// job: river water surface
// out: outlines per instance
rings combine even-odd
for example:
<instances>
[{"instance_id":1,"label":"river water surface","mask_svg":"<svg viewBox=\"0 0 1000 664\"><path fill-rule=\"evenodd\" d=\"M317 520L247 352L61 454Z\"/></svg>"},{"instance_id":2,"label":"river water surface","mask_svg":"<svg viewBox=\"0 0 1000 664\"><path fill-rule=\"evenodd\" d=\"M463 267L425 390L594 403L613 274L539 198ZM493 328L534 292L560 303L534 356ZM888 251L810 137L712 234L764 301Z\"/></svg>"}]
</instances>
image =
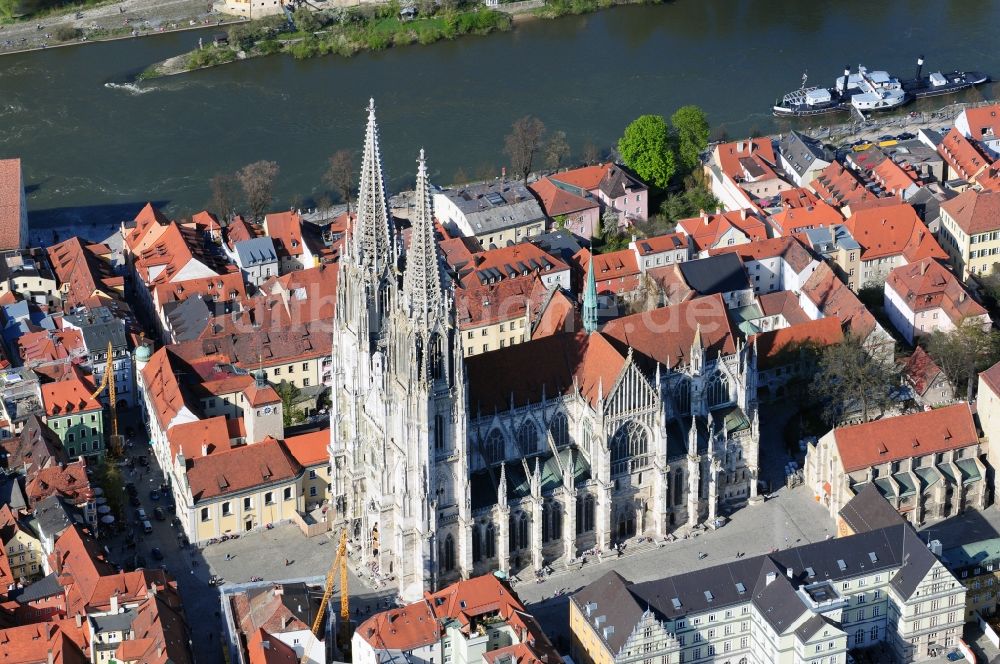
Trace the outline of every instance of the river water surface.
<instances>
[{"instance_id":1,"label":"river water surface","mask_svg":"<svg viewBox=\"0 0 1000 664\"><path fill-rule=\"evenodd\" d=\"M261 58L134 86L122 85L149 64L196 46L201 31L0 57L0 156L22 157L34 227L130 217L144 200L155 200L176 216L207 205L211 177L260 158L280 163L275 206L310 203L325 192L320 179L329 155L339 148L360 148L367 98L376 98L384 157L392 190L411 185L417 151L425 147L435 181L448 183L460 168L470 176L498 172L503 162L503 138L513 120L528 113L540 117L550 129L563 129L577 154L585 143L612 146L626 123L641 113L669 113L682 104L695 103L707 110L711 123L732 137L789 128L775 122L768 111L774 99L797 85L806 69L813 84L830 85L845 65L863 64L909 77L919 53L933 69L980 69L1000 78L1000 51L994 33L1000 22L1000 4L984 1L899 0L816 2L796 0L679 0L665 5L619 8L586 16L520 23L512 32L341 58L333 56L298 62L287 56ZM970 94L992 96L992 86Z\"/></svg>"}]
</instances>

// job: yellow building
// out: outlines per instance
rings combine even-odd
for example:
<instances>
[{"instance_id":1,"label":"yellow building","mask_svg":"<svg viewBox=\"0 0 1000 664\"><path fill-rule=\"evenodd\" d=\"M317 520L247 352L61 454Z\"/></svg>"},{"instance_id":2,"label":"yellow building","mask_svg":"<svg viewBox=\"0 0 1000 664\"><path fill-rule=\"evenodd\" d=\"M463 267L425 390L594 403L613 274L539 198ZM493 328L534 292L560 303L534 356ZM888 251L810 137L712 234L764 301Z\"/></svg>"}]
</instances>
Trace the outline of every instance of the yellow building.
<instances>
[{"instance_id":1,"label":"yellow building","mask_svg":"<svg viewBox=\"0 0 1000 664\"><path fill-rule=\"evenodd\" d=\"M971 275L991 273L994 265L1000 261L1000 192L979 191L970 189L941 205L941 221L938 239L941 245L947 252L957 274L966 279Z\"/></svg>"},{"instance_id":2,"label":"yellow building","mask_svg":"<svg viewBox=\"0 0 1000 664\"><path fill-rule=\"evenodd\" d=\"M39 578L43 573L41 544L35 532L14 515L9 506L5 505L0 509L0 539L2 539L5 553L14 582L22 583Z\"/></svg>"},{"instance_id":3,"label":"yellow building","mask_svg":"<svg viewBox=\"0 0 1000 664\"><path fill-rule=\"evenodd\" d=\"M966 587L966 622L975 622L977 613L987 617L996 613L1000 588L1000 538L992 538L945 550L942 559L946 566Z\"/></svg>"}]
</instances>

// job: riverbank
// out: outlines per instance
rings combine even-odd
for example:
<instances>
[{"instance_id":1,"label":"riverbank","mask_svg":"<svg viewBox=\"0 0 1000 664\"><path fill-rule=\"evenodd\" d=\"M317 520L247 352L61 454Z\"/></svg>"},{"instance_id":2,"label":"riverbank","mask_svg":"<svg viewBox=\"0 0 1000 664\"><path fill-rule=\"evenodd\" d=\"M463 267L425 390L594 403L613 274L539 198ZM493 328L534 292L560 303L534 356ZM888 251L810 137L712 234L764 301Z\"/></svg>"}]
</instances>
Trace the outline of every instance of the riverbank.
<instances>
[{"instance_id":1,"label":"riverbank","mask_svg":"<svg viewBox=\"0 0 1000 664\"><path fill-rule=\"evenodd\" d=\"M229 25L247 20L221 14L211 8L210 0L117 0L112 2L78 8L74 7L34 19L25 19L0 25L0 55L138 38Z\"/></svg>"},{"instance_id":2,"label":"riverbank","mask_svg":"<svg viewBox=\"0 0 1000 664\"><path fill-rule=\"evenodd\" d=\"M362 51L379 51L388 48L415 44L426 45L470 34L482 35L507 30L528 19L549 19L598 11L616 6L647 4L660 4L663 0L529 0L495 6L489 9L482 7L464 11L436 11L429 16L405 18L398 15L396 3L365 11L358 8L343 9L336 15L323 12L310 13L309 25L315 29L281 32L283 18L270 17L230 30L228 42L208 45L201 44L198 49L154 64L141 73L138 80L147 80L179 74L247 59L282 53L301 59L333 54L348 58Z\"/></svg>"}]
</instances>

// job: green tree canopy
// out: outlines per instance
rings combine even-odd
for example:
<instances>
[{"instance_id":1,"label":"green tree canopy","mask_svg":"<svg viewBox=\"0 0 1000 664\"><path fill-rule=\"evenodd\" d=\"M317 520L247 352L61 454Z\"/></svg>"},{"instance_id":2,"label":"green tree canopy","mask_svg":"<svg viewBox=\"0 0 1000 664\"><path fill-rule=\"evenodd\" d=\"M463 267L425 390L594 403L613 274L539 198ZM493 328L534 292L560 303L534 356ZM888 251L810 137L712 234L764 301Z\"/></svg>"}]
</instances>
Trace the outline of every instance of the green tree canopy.
<instances>
[{"instance_id":1,"label":"green tree canopy","mask_svg":"<svg viewBox=\"0 0 1000 664\"><path fill-rule=\"evenodd\" d=\"M710 130L706 114L700 107L693 105L688 105L680 108L671 117L671 124L675 134L677 150L677 158L680 166L687 172L695 170L700 162L700 154L707 147Z\"/></svg>"},{"instance_id":2,"label":"green tree canopy","mask_svg":"<svg viewBox=\"0 0 1000 664\"><path fill-rule=\"evenodd\" d=\"M677 159L671 144L670 131L664 118L658 115L642 115L627 126L618 143L618 150L625 165L631 169L641 178L651 185L662 189L667 187L677 171Z\"/></svg>"},{"instance_id":3,"label":"green tree canopy","mask_svg":"<svg viewBox=\"0 0 1000 664\"><path fill-rule=\"evenodd\" d=\"M833 427L852 412L859 412L863 421L870 421L876 414L881 415L891 402L890 390L898 383L898 373L890 357L868 348L862 340L849 336L839 343L828 346L820 352L817 370L810 388L811 396L822 404L824 419Z\"/></svg>"},{"instance_id":4,"label":"green tree canopy","mask_svg":"<svg viewBox=\"0 0 1000 664\"><path fill-rule=\"evenodd\" d=\"M974 396L979 372L986 369L1000 359L1000 333L990 327L985 327L980 320L966 319L961 326L948 332L939 330L932 333L927 342L927 351L952 383L957 397L964 386L966 399L971 401Z\"/></svg>"}]
</instances>

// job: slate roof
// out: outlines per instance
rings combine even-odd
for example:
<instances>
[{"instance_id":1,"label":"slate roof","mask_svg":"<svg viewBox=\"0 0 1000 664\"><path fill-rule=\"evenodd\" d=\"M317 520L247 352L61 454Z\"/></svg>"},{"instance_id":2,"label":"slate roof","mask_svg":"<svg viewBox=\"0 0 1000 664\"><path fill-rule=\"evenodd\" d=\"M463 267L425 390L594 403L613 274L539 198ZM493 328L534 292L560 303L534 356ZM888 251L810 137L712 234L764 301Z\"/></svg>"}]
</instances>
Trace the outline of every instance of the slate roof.
<instances>
[{"instance_id":1,"label":"slate roof","mask_svg":"<svg viewBox=\"0 0 1000 664\"><path fill-rule=\"evenodd\" d=\"M874 483L868 481L863 488L842 507L838 514L856 535L900 524L904 522L903 518L886 500Z\"/></svg>"},{"instance_id":2,"label":"slate roof","mask_svg":"<svg viewBox=\"0 0 1000 664\"><path fill-rule=\"evenodd\" d=\"M50 597L62 595L64 590L58 580L58 576L54 571L41 579L22 587L15 588L7 593L8 598L21 604L25 604Z\"/></svg>"},{"instance_id":3,"label":"slate roof","mask_svg":"<svg viewBox=\"0 0 1000 664\"><path fill-rule=\"evenodd\" d=\"M739 256L729 253L696 260L683 262L678 266L688 285L699 295L712 295L717 293L722 294L740 290L746 290L752 288L748 277Z\"/></svg>"},{"instance_id":4,"label":"slate roof","mask_svg":"<svg viewBox=\"0 0 1000 664\"><path fill-rule=\"evenodd\" d=\"M604 630L595 630L596 635L614 654L621 650L645 609L651 610L661 619L675 619L752 601L767 622L779 633L787 630L809 609L795 591L798 586L819 581L837 582L873 572L895 570L890 583L904 598L909 598L937 559L908 524L904 523L845 537L822 541L643 583L630 583L616 572L609 572L570 597L583 615L588 616L586 605L593 604L589 617L606 616L604 625L616 628L606 636ZM798 627L805 634L821 627L812 623ZM775 574L768 584L768 572Z\"/></svg>"},{"instance_id":5,"label":"slate roof","mask_svg":"<svg viewBox=\"0 0 1000 664\"><path fill-rule=\"evenodd\" d=\"M779 152L794 172L800 177L818 160L822 160L828 163L833 161L834 157L823 145L819 140L794 130L782 137L778 144Z\"/></svg>"},{"instance_id":6,"label":"slate roof","mask_svg":"<svg viewBox=\"0 0 1000 664\"><path fill-rule=\"evenodd\" d=\"M115 351L127 348L126 334L123 321L114 315L108 307L98 307L74 314L68 314L64 317L65 321L81 330L88 351L92 353L104 353L110 340Z\"/></svg>"},{"instance_id":7,"label":"slate roof","mask_svg":"<svg viewBox=\"0 0 1000 664\"><path fill-rule=\"evenodd\" d=\"M238 242L234 246L240 266L245 269L250 267L272 263L277 261L277 255L275 250L274 243L270 237L259 237Z\"/></svg>"}]
</instances>

